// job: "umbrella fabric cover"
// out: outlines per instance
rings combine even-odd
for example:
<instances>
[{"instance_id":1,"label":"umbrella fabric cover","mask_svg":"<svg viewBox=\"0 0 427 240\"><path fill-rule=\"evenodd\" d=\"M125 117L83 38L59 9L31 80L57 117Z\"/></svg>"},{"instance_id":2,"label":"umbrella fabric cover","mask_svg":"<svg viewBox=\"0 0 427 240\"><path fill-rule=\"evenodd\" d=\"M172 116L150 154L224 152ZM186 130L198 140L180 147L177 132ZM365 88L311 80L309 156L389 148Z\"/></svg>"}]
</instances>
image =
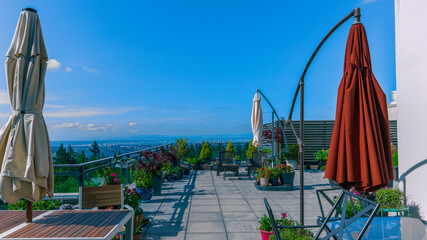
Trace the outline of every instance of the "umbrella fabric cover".
<instances>
[{"instance_id":1,"label":"umbrella fabric cover","mask_svg":"<svg viewBox=\"0 0 427 240\"><path fill-rule=\"evenodd\" d=\"M45 77L48 56L46 51L39 19L36 13L22 10L11 45L6 55L7 59L5 63L8 90L13 113L6 124L0 131L0 197L4 202L15 203L21 198L34 202L38 201L48 194L52 198L54 186L53 166L48 133L42 114L45 95Z\"/></svg>"},{"instance_id":2,"label":"umbrella fabric cover","mask_svg":"<svg viewBox=\"0 0 427 240\"><path fill-rule=\"evenodd\" d=\"M346 47L344 69L344 74L338 89L337 108L335 122L325 174L325 177L337 181L343 188L348 189L354 186L357 190L374 191L389 185L389 180L393 180L393 172L390 135L386 97L372 72L370 56L366 33L363 24L356 24L351 27Z\"/></svg>"},{"instance_id":3,"label":"umbrella fabric cover","mask_svg":"<svg viewBox=\"0 0 427 240\"><path fill-rule=\"evenodd\" d=\"M260 95L256 93L253 100L253 107L252 112L251 121L253 136L253 145L256 147L262 147L262 139L263 121L261 104L261 100Z\"/></svg>"}]
</instances>

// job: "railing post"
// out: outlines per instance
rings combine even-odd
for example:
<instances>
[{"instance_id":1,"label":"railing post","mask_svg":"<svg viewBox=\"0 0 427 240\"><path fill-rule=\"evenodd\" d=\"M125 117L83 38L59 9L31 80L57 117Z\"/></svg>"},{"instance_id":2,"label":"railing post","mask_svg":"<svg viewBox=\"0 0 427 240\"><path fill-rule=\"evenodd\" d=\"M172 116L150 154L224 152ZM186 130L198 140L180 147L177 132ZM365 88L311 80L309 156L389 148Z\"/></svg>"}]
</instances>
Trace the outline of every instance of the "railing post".
<instances>
[{"instance_id":1,"label":"railing post","mask_svg":"<svg viewBox=\"0 0 427 240\"><path fill-rule=\"evenodd\" d=\"M84 185L84 168L85 167L81 166L79 168L79 186L83 187Z\"/></svg>"},{"instance_id":2,"label":"railing post","mask_svg":"<svg viewBox=\"0 0 427 240\"><path fill-rule=\"evenodd\" d=\"M126 161L126 184L129 184L130 180L129 167L129 161L128 163L129 158L127 156Z\"/></svg>"}]
</instances>

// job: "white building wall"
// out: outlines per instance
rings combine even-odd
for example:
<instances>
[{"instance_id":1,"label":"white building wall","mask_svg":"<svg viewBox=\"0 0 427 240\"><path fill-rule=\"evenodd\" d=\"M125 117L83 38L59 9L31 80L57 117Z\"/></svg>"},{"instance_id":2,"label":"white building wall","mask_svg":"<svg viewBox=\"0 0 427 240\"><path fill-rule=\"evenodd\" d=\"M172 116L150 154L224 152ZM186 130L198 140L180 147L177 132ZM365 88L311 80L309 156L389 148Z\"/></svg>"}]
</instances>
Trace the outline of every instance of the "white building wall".
<instances>
[{"instance_id":1,"label":"white building wall","mask_svg":"<svg viewBox=\"0 0 427 240\"><path fill-rule=\"evenodd\" d=\"M395 0L395 23L396 45L396 69L397 89L399 96L399 103L397 107L398 136L399 156L399 176L401 180L400 187L405 190L411 201L417 204L421 209L423 219L427 220L427 20L427 0Z\"/></svg>"}]
</instances>

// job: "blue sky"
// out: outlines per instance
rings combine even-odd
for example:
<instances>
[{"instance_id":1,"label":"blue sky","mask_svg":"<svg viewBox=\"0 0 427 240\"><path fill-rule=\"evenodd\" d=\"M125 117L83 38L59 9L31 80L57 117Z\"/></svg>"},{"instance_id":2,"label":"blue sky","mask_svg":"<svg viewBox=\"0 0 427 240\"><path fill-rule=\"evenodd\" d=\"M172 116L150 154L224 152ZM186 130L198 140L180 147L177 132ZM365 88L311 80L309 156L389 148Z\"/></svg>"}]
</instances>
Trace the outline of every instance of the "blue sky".
<instances>
[{"instance_id":1,"label":"blue sky","mask_svg":"<svg viewBox=\"0 0 427 240\"><path fill-rule=\"evenodd\" d=\"M134 137L144 135L187 135L244 134L251 132L250 119L253 95L258 87L266 94L281 116L287 116L298 79L311 53L330 28L356 7L360 7L369 42L374 73L388 98L395 87L394 0L278 1L66 1L29 1L18 0L0 3L0 53L5 54L10 44L20 12L23 7L35 7L38 11L51 64L46 76L46 102L44 113L52 140L102 139ZM346 23L327 41L310 68L306 78L306 119L334 119L337 88L342 76L345 45L352 19ZM6 85L4 67L0 67L0 124L5 124L11 111L6 93ZM270 119L271 111L264 102L263 107L265 119ZM293 119L298 119L299 112L295 111Z\"/></svg>"}]
</instances>

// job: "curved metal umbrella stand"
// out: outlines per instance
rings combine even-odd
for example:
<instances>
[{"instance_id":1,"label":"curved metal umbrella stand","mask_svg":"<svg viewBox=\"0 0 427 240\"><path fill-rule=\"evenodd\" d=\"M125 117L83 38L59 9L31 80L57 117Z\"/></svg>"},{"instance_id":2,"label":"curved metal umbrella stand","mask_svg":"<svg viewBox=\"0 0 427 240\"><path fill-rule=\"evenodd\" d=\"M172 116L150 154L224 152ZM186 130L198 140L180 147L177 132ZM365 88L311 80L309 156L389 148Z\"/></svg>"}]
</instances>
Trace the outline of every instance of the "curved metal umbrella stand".
<instances>
[{"instance_id":1,"label":"curved metal umbrella stand","mask_svg":"<svg viewBox=\"0 0 427 240\"><path fill-rule=\"evenodd\" d=\"M288 118L283 129L284 130L288 124L291 126L296 138L299 145L299 151L300 173L300 223L304 226L304 79L307 72L312 62L320 49L326 41L340 26L354 16L354 23L360 23L360 16L361 18L360 8L355 8L346 16L335 25L325 36L318 45L312 54L308 62L305 67L303 72L300 78L295 92L290 111ZM300 93L300 129L299 138L292 123L292 115L298 95Z\"/></svg>"}]
</instances>

